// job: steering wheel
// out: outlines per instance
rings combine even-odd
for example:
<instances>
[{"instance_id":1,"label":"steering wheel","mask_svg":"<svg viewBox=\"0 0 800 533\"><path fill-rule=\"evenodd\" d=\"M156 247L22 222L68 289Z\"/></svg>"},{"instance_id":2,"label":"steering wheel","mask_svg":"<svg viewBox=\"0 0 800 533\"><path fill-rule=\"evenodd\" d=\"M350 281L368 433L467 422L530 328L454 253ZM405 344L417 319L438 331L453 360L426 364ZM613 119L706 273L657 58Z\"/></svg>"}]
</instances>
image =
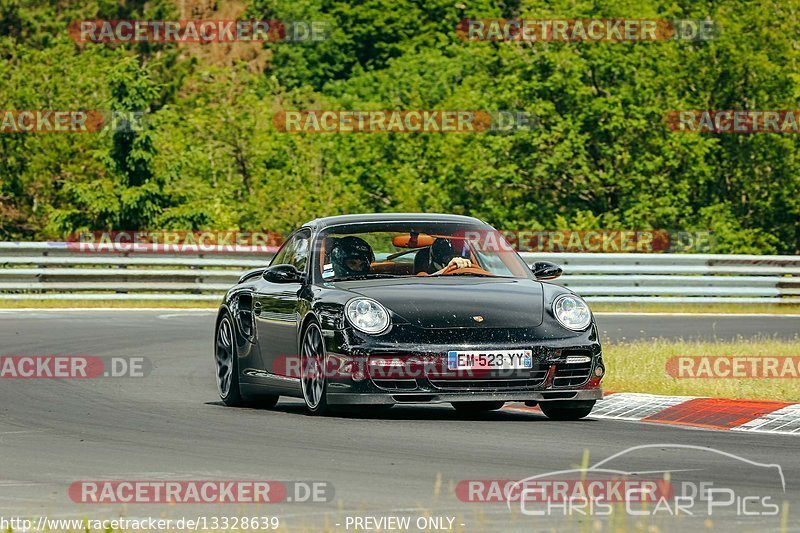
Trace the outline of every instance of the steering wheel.
<instances>
[{"instance_id":1,"label":"steering wheel","mask_svg":"<svg viewBox=\"0 0 800 533\"><path fill-rule=\"evenodd\" d=\"M455 265L450 265L443 270L440 275L449 275L470 274L474 274L488 276L493 276L495 275L478 266L474 266L459 268Z\"/></svg>"}]
</instances>

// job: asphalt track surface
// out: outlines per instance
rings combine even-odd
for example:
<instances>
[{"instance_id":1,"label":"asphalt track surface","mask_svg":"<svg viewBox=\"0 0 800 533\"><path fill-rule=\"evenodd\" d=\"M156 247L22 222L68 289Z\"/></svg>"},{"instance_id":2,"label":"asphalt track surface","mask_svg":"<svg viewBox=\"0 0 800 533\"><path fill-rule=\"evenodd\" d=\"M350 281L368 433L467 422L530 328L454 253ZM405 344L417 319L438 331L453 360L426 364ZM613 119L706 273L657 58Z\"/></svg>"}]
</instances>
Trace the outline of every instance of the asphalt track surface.
<instances>
[{"instance_id":1,"label":"asphalt track surface","mask_svg":"<svg viewBox=\"0 0 800 533\"><path fill-rule=\"evenodd\" d=\"M100 519L115 517L218 517L277 516L288 530L354 531L354 518L411 516L411 531L417 531L415 520L425 516L453 518L453 531L607 530L623 521L629 530L653 525L660 531L779 531L783 519L791 532L800 530L800 459L797 436L746 434L607 420L553 422L531 413L498 412L471 418L459 415L448 406L396 407L387 414L363 418L306 416L297 400L282 400L275 409L227 408L218 403L212 371L213 313L190 311L61 311L25 312L0 310L0 355L51 355L144 356L154 365L148 377L75 380L0 380L0 518L44 516ZM737 498L771 496L775 502L790 501L788 515L745 517L732 506L720 508L709 518L700 503L693 516L661 513L654 517L564 515L559 509L543 517L521 514L518 504L462 502L455 490L461 480L515 480L579 466L587 452L590 465L632 447L656 444L662 446L631 452L616 460L627 471L659 472L643 476L658 479L668 469L675 481L685 473L734 491ZM336 493L330 503L304 503L203 505L133 504L98 505L73 503L67 489L76 480L128 480L317 480L331 483ZM646 338L650 336L722 338L760 334L795 337L798 318L638 317L601 315L597 322L610 338ZM744 461L780 465L786 490L776 490L776 470ZM675 444L700 447L674 449Z\"/></svg>"}]
</instances>

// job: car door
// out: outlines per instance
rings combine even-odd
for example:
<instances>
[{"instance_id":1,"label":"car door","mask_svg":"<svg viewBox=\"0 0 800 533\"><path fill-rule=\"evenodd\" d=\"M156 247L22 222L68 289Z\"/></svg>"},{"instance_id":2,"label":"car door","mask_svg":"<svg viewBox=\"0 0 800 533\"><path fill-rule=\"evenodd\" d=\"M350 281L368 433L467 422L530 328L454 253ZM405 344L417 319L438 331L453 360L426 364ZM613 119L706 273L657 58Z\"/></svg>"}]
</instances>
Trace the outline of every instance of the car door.
<instances>
[{"instance_id":1,"label":"car door","mask_svg":"<svg viewBox=\"0 0 800 533\"><path fill-rule=\"evenodd\" d=\"M300 317L300 294L304 284L298 282L284 283L273 283L263 279L254 297L253 309L259 346L266 371L273 374L298 377L299 357L297 342L297 330ZM305 274L310 252L311 231L303 228L290 237L286 244L278 253L270 266L281 264L291 265Z\"/></svg>"}]
</instances>

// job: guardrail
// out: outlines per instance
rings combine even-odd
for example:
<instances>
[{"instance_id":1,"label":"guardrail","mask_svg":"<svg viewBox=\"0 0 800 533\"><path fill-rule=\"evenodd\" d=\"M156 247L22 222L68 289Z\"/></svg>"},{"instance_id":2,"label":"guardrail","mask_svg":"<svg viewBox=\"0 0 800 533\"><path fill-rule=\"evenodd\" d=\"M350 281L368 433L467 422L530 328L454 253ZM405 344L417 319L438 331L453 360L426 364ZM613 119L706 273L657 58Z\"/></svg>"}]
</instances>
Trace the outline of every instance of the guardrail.
<instances>
[{"instance_id":1,"label":"guardrail","mask_svg":"<svg viewBox=\"0 0 800 533\"><path fill-rule=\"evenodd\" d=\"M0 299L127 300L203 300L218 301L227 289L235 283L243 270L268 264L272 253L244 248L237 251L213 250L190 253L81 251L66 242L18 243L2 242L0 246ZM773 303L800 303L800 256L713 255L709 254L635 254L521 253L528 264L542 260L555 262L564 268L564 276L554 281L596 302L635 302L684 303L688 302Z\"/></svg>"}]
</instances>

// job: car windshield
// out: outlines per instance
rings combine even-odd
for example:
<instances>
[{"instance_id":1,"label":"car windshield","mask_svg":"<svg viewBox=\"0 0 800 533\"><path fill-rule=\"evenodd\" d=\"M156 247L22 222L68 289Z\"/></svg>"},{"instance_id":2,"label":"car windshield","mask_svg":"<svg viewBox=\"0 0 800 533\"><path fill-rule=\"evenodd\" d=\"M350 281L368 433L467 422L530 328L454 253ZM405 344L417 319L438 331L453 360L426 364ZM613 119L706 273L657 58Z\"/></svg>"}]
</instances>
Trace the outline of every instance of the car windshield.
<instances>
[{"instance_id":1,"label":"car windshield","mask_svg":"<svg viewBox=\"0 0 800 533\"><path fill-rule=\"evenodd\" d=\"M405 222L401 223L373 223L351 224L331 227L321 234L317 241L315 262L318 279L325 281L336 281L421 276L451 276L533 278L531 272L525 263L497 231L490 228L453 223Z\"/></svg>"}]
</instances>

